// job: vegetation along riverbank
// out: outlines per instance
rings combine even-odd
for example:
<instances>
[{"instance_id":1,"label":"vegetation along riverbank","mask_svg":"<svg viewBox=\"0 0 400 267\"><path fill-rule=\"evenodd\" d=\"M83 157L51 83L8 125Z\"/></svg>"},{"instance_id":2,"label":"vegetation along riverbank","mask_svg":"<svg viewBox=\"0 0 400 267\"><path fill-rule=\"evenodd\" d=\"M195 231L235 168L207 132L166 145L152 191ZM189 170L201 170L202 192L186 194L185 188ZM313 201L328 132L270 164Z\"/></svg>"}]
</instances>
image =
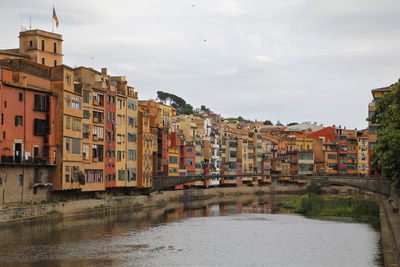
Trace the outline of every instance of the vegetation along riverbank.
<instances>
[{"instance_id":1,"label":"vegetation along riverbank","mask_svg":"<svg viewBox=\"0 0 400 267\"><path fill-rule=\"evenodd\" d=\"M363 195L318 195L311 193L307 193L296 197L288 199L277 204L281 207L292 210L297 213L314 217L329 217L352 218L359 220L367 221L371 223L376 227L379 227L379 204L373 200L365 199Z\"/></svg>"}]
</instances>

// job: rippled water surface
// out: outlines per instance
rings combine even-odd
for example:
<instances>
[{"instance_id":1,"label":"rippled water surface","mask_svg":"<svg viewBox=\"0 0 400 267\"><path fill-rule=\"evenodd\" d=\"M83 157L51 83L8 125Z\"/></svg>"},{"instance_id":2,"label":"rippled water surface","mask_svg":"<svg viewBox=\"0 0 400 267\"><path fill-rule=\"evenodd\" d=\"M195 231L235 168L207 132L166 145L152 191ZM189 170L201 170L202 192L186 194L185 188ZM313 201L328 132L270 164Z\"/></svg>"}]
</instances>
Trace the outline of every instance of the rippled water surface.
<instances>
[{"instance_id":1,"label":"rippled water surface","mask_svg":"<svg viewBox=\"0 0 400 267\"><path fill-rule=\"evenodd\" d=\"M274 201L266 197L255 197L234 203L214 203L182 204L151 211L139 211L132 214L123 214L101 218L63 221L49 224L39 224L0 229L0 265L29 266L102 266L106 265L121 266L342 266L379 266L375 259L379 253L379 233L367 224L313 219L293 214L283 214L274 208Z\"/></svg>"}]
</instances>

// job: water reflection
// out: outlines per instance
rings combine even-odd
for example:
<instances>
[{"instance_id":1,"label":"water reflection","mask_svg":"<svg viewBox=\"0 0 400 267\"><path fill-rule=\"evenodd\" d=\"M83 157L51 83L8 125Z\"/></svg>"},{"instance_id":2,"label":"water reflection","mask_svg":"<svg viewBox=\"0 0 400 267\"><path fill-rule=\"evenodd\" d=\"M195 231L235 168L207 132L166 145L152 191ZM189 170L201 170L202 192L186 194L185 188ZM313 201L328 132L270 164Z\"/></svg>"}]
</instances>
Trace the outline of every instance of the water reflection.
<instances>
[{"instance_id":1,"label":"water reflection","mask_svg":"<svg viewBox=\"0 0 400 267\"><path fill-rule=\"evenodd\" d=\"M75 220L65 220L48 224L44 223L18 226L0 229L0 265L31 266L93 266L97 265L138 266L215 265L236 266L251 265L274 266L349 266L374 266L373 256L379 249L376 244L379 234L366 224L361 224L313 220L292 214L279 214L283 212L275 205L287 196L265 196L239 196L227 197L217 200L210 200L186 203L171 203L162 208L136 211L132 213L114 215L100 218L91 218Z\"/></svg>"}]
</instances>

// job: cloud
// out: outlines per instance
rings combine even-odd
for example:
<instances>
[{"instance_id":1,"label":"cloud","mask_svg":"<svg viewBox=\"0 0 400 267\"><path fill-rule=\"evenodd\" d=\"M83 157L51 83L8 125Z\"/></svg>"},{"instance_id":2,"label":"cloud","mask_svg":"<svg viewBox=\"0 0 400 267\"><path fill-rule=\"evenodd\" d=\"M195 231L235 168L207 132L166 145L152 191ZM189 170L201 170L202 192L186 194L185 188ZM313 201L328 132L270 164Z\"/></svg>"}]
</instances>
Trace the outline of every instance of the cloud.
<instances>
[{"instance_id":1,"label":"cloud","mask_svg":"<svg viewBox=\"0 0 400 267\"><path fill-rule=\"evenodd\" d=\"M105 0L93 1L81 1L71 0L66 2L59 1L54 4L60 21L60 27L57 31L63 35L64 62L70 66L83 65L96 68L107 67L109 72L118 75L126 75L128 80L137 90L141 98L154 98L156 90L162 90L177 94L195 106L205 105L224 115L289 122L311 120L360 128L367 127L365 120L371 89L391 84L399 79L400 57L398 51L400 21L397 14L400 7L400 2L396 0L360 0L346 1L288 0L284 1L262 0L243 1L233 0L207 0L191 2L176 0L119 1L112 4ZM51 14L52 4L46 0L31 2L9 1L2 2L2 37L0 41L0 48L18 47L18 32L22 26L29 27L29 16L32 16L32 27L51 31Z\"/></svg>"}]
</instances>

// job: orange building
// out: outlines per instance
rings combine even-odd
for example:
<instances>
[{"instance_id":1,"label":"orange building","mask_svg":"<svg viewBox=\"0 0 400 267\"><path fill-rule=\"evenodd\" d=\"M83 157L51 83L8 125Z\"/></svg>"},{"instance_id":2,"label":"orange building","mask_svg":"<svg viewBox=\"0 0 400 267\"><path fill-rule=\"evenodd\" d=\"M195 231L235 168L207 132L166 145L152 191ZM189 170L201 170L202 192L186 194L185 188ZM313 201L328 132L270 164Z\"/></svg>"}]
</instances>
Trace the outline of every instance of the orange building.
<instances>
[{"instance_id":1,"label":"orange building","mask_svg":"<svg viewBox=\"0 0 400 267\"><path fill-rule=\"evenodd\" d=\"M55 166L57 150L55 137L56 135L55 126L56 96L50 92L50 68L25 60L17 59L0 61L0 164L0 204L13 203L23 203L29 201L39 201L47 200L51 182L51 173Z\"/></svg>"}]
</instances>

